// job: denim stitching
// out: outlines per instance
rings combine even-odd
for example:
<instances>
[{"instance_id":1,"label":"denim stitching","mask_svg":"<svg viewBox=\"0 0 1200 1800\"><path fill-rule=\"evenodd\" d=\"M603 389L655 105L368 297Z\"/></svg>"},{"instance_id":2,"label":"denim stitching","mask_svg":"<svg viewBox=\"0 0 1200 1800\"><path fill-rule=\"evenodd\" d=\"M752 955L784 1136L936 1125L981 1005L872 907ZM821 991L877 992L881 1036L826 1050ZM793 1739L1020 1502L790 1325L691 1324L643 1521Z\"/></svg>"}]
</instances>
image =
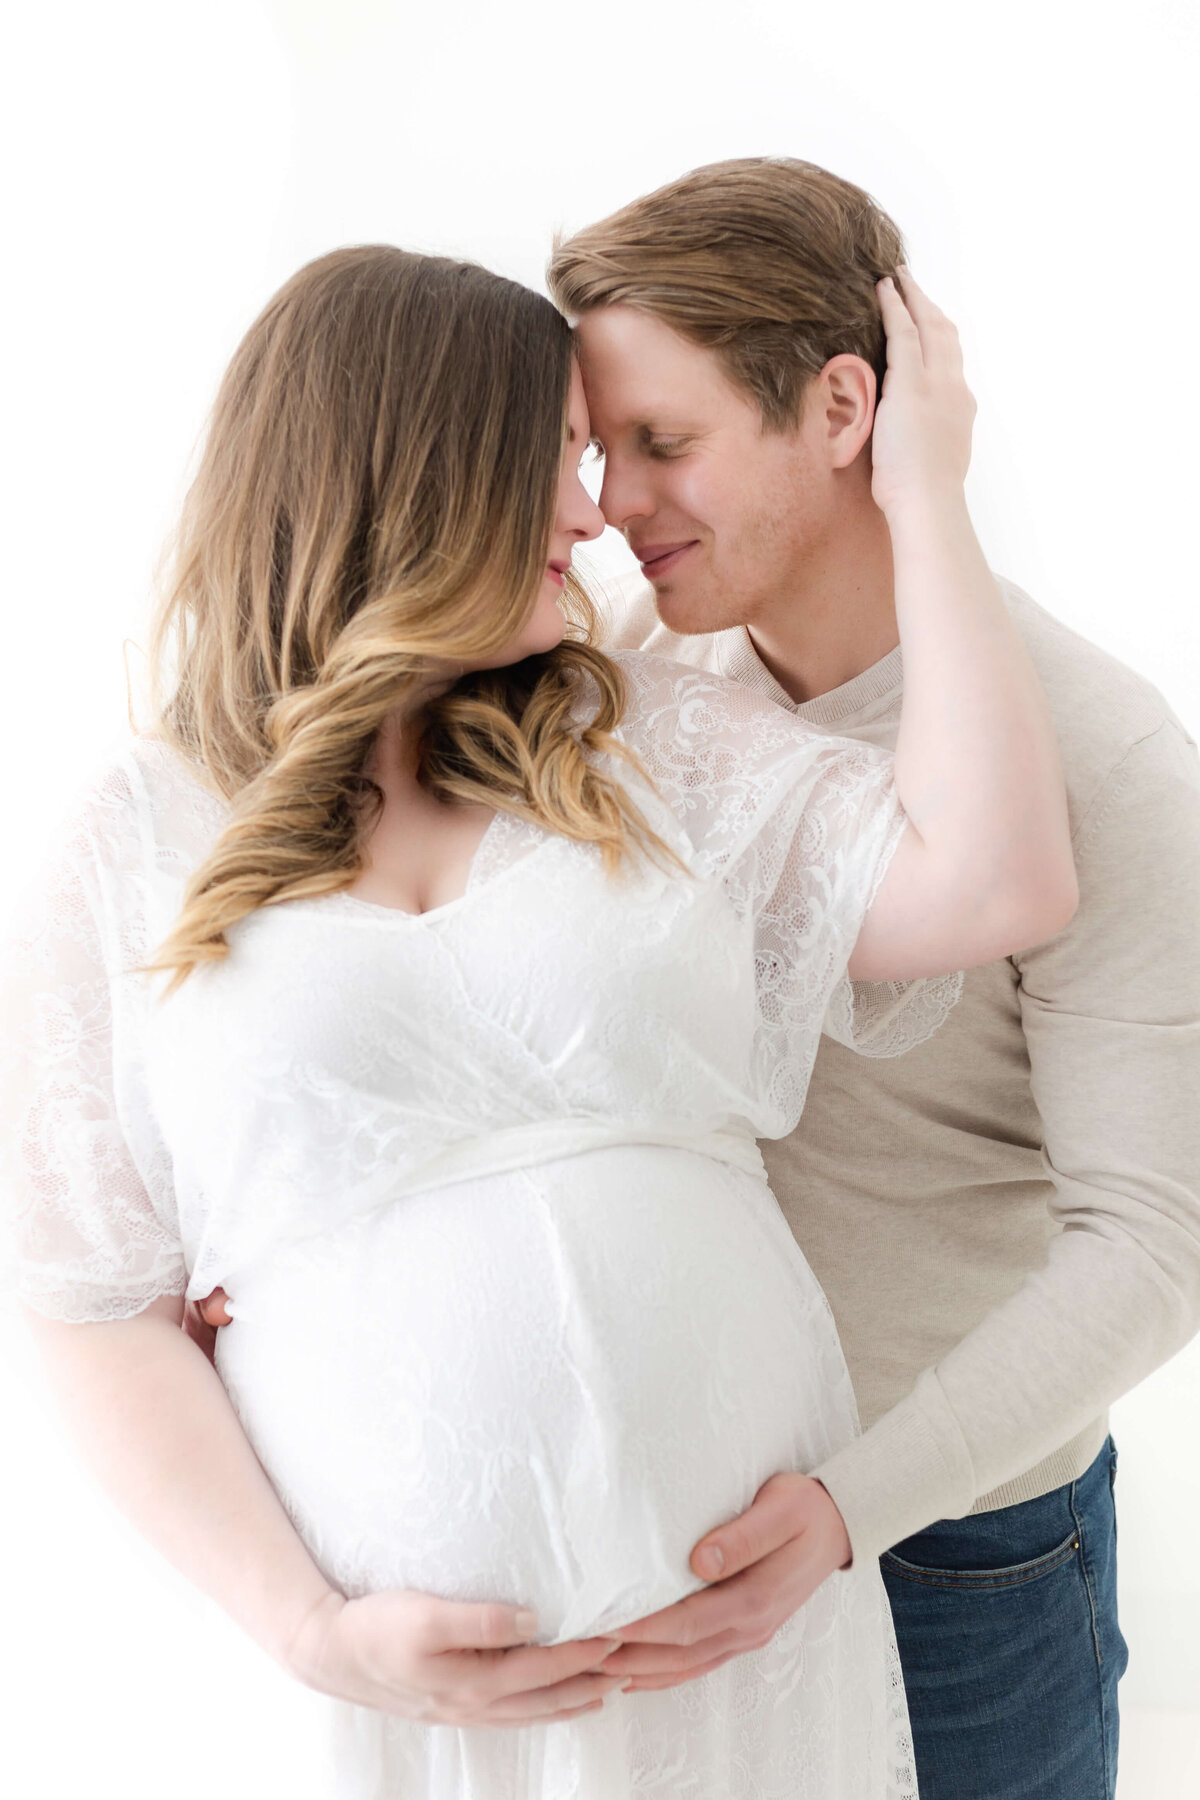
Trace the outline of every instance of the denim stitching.
<instances>
[{"instance_id":1,"label":"denim stitching","mask_svg":"<svg viewBox=\"0 0 1200 1800\"><path fill-rule=\"evenodd\" d=\"M994 1572L922 1569L886 1552L881 1560L889 1572L914 1584L955 1588L968 1591L983 1591L1024 1585L1061 1567L1081 1547L1077 1518L1076 1528L1069 1540L1042 1558Z\"/></svg>"},{"instance_id":2,"label":"denim stitching","mask_svg":"<svg viewBox=\"0 0 1200 1800\"><path fill-rule=\"evenodd\" d=\"M1077 1481L1071 1483L1068 1503L1075 1522L1081 1549L1080 1568L1088 1601L1096 1663L1096 1674L1101 1734L1101 1750L1106 1794L1113 1793L1113 1782L1109 1762L1106 1700L1101 1670L1103 1656L1099 1638L1095 1598L1088 1559L1088 1550L1077 1505Z\"/></svg>"}]
</instances>

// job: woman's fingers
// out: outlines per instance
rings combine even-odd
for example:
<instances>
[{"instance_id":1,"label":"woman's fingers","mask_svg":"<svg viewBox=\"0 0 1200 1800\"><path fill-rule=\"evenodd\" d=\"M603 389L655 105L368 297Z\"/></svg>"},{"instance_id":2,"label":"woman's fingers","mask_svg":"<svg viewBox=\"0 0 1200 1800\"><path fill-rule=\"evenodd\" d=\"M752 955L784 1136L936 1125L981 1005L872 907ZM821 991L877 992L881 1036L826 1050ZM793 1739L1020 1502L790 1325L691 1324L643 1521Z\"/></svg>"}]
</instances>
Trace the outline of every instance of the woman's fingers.
<instances>
[{"instance_id":1,"label":"woman's fingers","mask_svg":"<svg viewBox=\"0 0 1200 1800\"><path fill-rule=\"evenodd\" d=\"M556 1722L562 1722L596 1712L602 1709L603 1697L581 1706L577 1706L564 1711L535 1714L515 1720L509 1719L500 1719L493 1721L485 1717L479 1721L480 1727L502 1730L511 1729L514 1724L530 1724Z\"/></svg>"},{"instance_id":2,"label":"woman's fingers","mask_svg":"<svg viewBox=\"0 0 1200 1800\"><path fill-rule=\"evenodd\" d=\"M617 1640L601 1638L552 1646L530 1646L508 1650L492 1658L475 1658L477 1675L486 1691L485 1697L489 1703L513 1696L540 1692L583 1675L595 1673L617 1646Z\"/></svg>"},{"instance_id":3,"label":"woman's fingers","mask_svg":"<svg viewBox=\"0 0 1200 1800\"><path fill-rule=\"evenodd\" d=\"M455 1602L425 1595L424 1615L420 1621L421 1648L429 1654L457 1651L498 1651L527 1644L538 1628L536 1614L525 1608L495 1603Z\"/></svg>"},{"instance_id":4,"label":"woman's fingers","mask_svg":"<svg viewBox=\"0 0 1200 1800\"><path fill-rule=\"evenodd\" d=\"M590 1673L577 1676L551 1687L522 1692L493 1701L479 1714L484 1724L508 1724L560 1717L601 1701L629 1678Z\"/></svg>"},{"instance_id":5,"label":"woman's fingers","mask_svg":"<svg viewBox=\"0 0 1200 1800\"><path fill-rule=\"evenodd\" d=\"M921 288L907 267L901 266L898 274L902 298L919 336L923 360L928 367L937 364L961 371L962 363L961 345L957 329L952 321Z\"/></svg>"},{"instance_id":6,"label":"woman's fingers","mask_svg":"<svg viewBox=\"0 0 1200 1800\"><path fill-rule=\"evenodd\" d=\"M915 320L906 304L897 281L891 277L886 277L875 285L887 339L887 358L889 370L921 365L922 355L920 334Z\"/></svg>"},{"instance_id":7,"label":"woman's fingers","mask_svg":"<svg viewBox=\"0 0 1200 1800\"><path fill-rule=\"evenodd\" d=\"M633 1678L630 1691L662 1691L697 1679L723 1665L737 1655L744 1653L740 1648L726 1652L688 1671Z\"/></svg>"},{"instance_id":8,"label":"woman's fingers","mask_svg":"<svg viewBox=\"0 0 1200 1800\"><path fill-rule=\"evenodd\" d=\"M624 1680L630 1677L673 1675L681 1679L697 1674L715 1658L727 1654L735 1654L746 1647L741 1634L734 1631L725 1631L686 1648L677 1645L651 1643L623 1645L604 1665L605 1674L612 1673Z\"/></svg>"},{"instance_id":9,"label":"woman's fingers","mask_svg":"<svg viewBox=\"0 0 1200 1800\"><path fill-rule=\"evenodd\" d=\"M618 1646L620 1639L606 1636L549 1646L532 1645L527 1641L537 1627L536 1615L526 1609L497 1604L458 1603L425 1596L424 1616L419 1624L419 1651L437 1657L441 1677L476 1686L484 1703L551 1687L593 1670Z\"/></svg>"}]
</instances>

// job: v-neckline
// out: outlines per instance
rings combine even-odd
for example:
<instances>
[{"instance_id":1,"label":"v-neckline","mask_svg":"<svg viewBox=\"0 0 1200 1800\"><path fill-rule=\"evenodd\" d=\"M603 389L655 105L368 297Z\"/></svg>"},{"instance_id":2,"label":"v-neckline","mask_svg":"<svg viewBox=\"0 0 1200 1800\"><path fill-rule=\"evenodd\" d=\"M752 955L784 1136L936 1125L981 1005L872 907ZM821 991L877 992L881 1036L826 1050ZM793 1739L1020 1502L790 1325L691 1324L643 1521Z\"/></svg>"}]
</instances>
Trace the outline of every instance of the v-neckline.
<instances>
[{"instance_id":1,"label":"v-neckline","mask_svg":"<svg viewBox=\"0 0 1200 1800\"><path fill-rule=\"evenodd\" d=\"M498 829L501 820L513 821L514 815L496 809L479 839L468 863L465 886L460 894L436 906L419 911L367 900L346 890L316 898L315 904L341 903L346 910L386 921L399 920L414 924L435 921L460 909L480 892L489 889L558 834L544 832L540 843L536 844L523 856L519 856L503 868L490 880L481 882L476 879L481 857Z\"/></svg>"}]
</instances>

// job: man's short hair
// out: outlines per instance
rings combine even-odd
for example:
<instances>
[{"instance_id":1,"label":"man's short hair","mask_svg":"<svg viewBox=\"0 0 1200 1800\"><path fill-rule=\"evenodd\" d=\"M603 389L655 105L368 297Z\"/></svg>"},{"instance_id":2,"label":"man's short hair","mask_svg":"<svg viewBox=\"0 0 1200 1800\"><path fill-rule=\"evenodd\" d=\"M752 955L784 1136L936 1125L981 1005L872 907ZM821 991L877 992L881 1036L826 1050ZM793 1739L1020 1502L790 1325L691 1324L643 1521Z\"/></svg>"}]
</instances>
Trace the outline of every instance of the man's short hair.
<instances>
[{"instance_id":1,"label":"man's short hair","mask_svg":"<svg viewBox=\"0 0 1200 1800\"><path fill-rule=\"evenodd\" d=\"M625 304L653 315L693 342L716 352L730 377L757 401L766 428L788 430L798 422L805 387L833 355L860 355L883 380L887 348L874 285L904 260L903 240L895 224L864 190L809 162L757 156L702 166L555 245L548 271L549 289L559 307L573 319L600 305Z\"/></svg>"}]
</instances>

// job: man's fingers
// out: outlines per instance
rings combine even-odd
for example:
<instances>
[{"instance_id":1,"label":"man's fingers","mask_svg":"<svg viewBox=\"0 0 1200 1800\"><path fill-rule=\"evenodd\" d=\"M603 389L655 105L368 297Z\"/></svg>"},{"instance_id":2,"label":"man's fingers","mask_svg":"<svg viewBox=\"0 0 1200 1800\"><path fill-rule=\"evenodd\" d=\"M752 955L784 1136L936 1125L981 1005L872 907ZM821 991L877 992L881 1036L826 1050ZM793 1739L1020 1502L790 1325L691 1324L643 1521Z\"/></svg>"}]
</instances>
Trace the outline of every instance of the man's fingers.
<instances>
[{"instance_id":1,"label":"man's fingers","mask_svg":"<svg viewBox=\"0 0 1200 1800\"><path fill-rule=\"evenodd\" d=\"M182 1324L184 1332L191 1341L199 1347L210 1363L215 1363L216 1330L207 1324L194 1303L188 1302L185 1306Z\"/></svg>"},{"instance_id":2,"label":"man's fingers","mask_svg":"<svg viewBox=\"0 0 1200 1800\"><path fill-rule=\"evenodd\" d=\"M644 1643L691 1647L724 1631L739 1628L742 1613L757 1609L756 1588L750 1585L753 1570L716 1584L654 1615L622 1627L623 1644Z\"/></svg>"},{"instance_id":3,"label":"man's fingers","mask_svg":"<svg viewBox=\"0 0 1200 1800\"><path fill-rule=\"evenodd\" d=\"M223 1288L218 1287L197 1304L197 1309L200 1315L208 1326L218 1328L228 1324L233 1320L227 1308L227 1296Z\"/></svg>"},{"instance_id":4,"label":"man's fingers","mask_svg":"<svg viewBox=\"0 0 1200 1800\"><path fill-rule=\"evenodd\" d=\"M691 1648L728 1631L739 1633L744 1641L768 1637L779 1625L809 1599L822 1580L831 1572L800 1537L766 1556L747 1569L655 1615L620 1628L624 1644L639 1643L669 1644Z\"/></svg>"},{"instance_id":5,"label":"man's fingers","mask_svg":"<svg viewBox=\"0 0 1200 1800\"><path fill-rule=\"evenodd\" d=\"M797 1490L794 1481L773 1478L764 1485L749 1508L737 1518L707 1534L695 1547L690 1560L694 1571L708 1581L724 1580L748 1568L793 1539L804 1528L802 1515L798 1515Z\"/></svg>"}]
</instances>

